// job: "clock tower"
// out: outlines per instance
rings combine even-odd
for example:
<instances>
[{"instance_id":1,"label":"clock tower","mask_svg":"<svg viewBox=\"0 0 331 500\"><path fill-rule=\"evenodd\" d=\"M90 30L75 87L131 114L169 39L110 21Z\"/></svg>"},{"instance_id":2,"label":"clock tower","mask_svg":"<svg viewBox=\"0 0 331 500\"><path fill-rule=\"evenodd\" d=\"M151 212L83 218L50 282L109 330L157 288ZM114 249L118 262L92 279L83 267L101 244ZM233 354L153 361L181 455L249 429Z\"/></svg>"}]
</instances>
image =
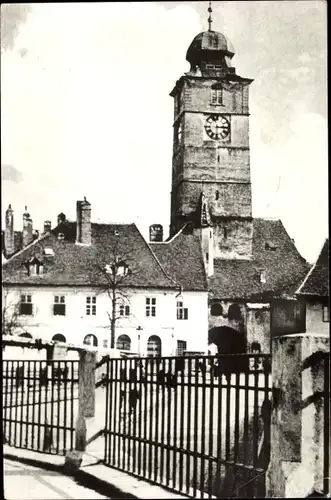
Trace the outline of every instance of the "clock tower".
<instances>
[{"instance_id":1,"label":"clock tower","mask_svg":"<svg viewBox=\"0 0 331 500\"><path fill-rule=\"evenodd\" d=\"M188 49L186 58L190 65L190 71L180 77L170 95L174 98L174 128L172 174L171 213L170 236L174 235L186 222L191 222L194 227L198 227L199 219L196 214L202 192L209 212L210 223L213 228L214 258L237 259L250 259L252 251L252 237L253 229L250 166L249 137L249 85L253 80L240 77L231 63L235 51L230 42L222 33L211 30L211 20L209 16L209 30L198 34L194 39Z\"/></svg>"}]
</instances>

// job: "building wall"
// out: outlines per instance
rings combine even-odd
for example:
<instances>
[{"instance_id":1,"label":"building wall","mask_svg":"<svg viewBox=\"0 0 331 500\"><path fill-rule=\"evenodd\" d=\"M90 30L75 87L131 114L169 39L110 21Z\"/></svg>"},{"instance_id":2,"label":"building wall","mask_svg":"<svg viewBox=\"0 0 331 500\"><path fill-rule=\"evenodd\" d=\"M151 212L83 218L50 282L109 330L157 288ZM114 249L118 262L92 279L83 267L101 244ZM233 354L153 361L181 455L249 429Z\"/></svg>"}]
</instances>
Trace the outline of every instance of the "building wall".
<instances>
[{"instance_id":1,"label":"building wall","mask_svg":"<svg viewBox=\"0 0 331 500\"><path fill-rule=\"evenodd\" d=\"M317 333L321 333L329 335L330 323L323 321L323 304L319 302L314 303L306 303L306 332Z\"/></svg>"},{"instance_id":2,"label":"building wall","mask_svg":"<svg viewBox=\"0 0 331 500\"><path fill-rule=\"evenodd\" d=\"M270 304L255 304L257 305L248 306L247 311L247 348L248 352L252 352L252 343L257 342L261 345L261 352L266 353L270 353Z\"/></svg>"},{"instance_id":3,"label":"building wall","mask_svg":"<svg viewBox=\"0 0 331 500\"><path fill-rule=\"evenodd\" d=\"M162 342L162 355L176 355L177 340L183 340L187 342L187 350L207 352L208 334L208 311L207 292L184 292L181 297L176 298L177 292L171 291L149 290L127 290L128 300L126 305L130 305L130 316L119 319L116 325L116 338L123 333L131 338L131 351L145 355L147 351L147 340L152 335L158 335ZM32 295L33 311L33 316L20 316L19 321L32 336L50 341L56 333L64 335L68 343L82 345L86 335L91 334L96 336L101 350L107 349L110 345L110 324L107 313L111 311L111 301L106 293L90 288L63 287L59 288L32 287L12 288L8 294L3 299L8 304L14 305L19 303L21 294ZM53 316L54 295L65 296L66 308L66 316ZM156 317L146 317L146 297L156 297ZM184 306L188 308L188 320L177 320L176 311L176 300L182 301ZM86 296L96 296L96 315L86 315Z\"/></svg>"}]
</instances>

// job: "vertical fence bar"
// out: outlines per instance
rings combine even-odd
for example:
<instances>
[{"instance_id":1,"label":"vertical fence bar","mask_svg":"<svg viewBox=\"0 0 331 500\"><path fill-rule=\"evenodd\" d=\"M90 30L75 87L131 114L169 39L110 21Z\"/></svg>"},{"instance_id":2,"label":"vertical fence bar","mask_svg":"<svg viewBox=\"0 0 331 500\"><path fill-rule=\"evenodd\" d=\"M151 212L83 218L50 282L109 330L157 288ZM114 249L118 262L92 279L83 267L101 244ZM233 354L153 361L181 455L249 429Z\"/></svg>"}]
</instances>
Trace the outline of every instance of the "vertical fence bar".
<instances>
[{"instance_id":1,"label":"vertical fence bar","mask_svg":"<svg viewBox=\"0 0 331 500\"><path fill-rule=\"evenodd\" d=\"M170 480L171 458L170 450L171 442L171 403L172 398L171 375L171 362L172 361L168 360L167 389L167 440L166 445L167 443L166 454L166 486L169 486Z\"/></svg>"},{"instance_id":2,"label":"vertical fence bar","mask_svg":"<svg viewBox=\"0 0 331 500\"><path fill-rule=\"evenodd\" d=\"M190 443L191 437L191 423L192 403L191 399L192 379L192 359L188 357L187 362L188 367L187 370L188 383L187 386L188 401L187 410L187 427L186 444L187 448L186 459L187 457L186 464L186 493L189 494L190 490L190 465L191 465L190 461L191 441Z\"/></svg>"},{"instance_id":3,"label":"vertical fence bar","mask_svg":"<svg viewBox=\"0 0 331 500\"><path fill-rule=\"evenodd\" d=\"M143 432L143 477L146 477L147 457L147 440L148 442L147 432L148 406L147 407L148 401L148 387L149 389L148 378L149 364L150 358L148 359L149 358L145 359L145 366L144 395L144 414L143 421L144 419Z\"/></svg>"},{"instance_id":4,"label":"vertical fence bar","mask_svg":"<svg viewBox=\"0 0 331 500\"><path fill-rule=\"evenodd\" d=\"M126 448L127 442L127 404L129 384L128 383L128 359L123 359L124 371L125 375L123 380L124 388L122 394L123 419L122 420L122 436L121 440L122 444L122 467L124 471L125 469Z\"/></svg>"},{"instance_id":5,"label":"vertical fence bar","mask_svg":"<svg viewBox=\"0 0 331 500\"><path fill-rule=\"evenodd\" d=\"M164 479L163 475L164 471L164 459L165 449L164 445L165 441L165 388L166 390L165 381L165 361L163 358L161 361L161 371L159 372L159 376L163 375L163 377L159 377L159 381L161 385L162 394L161 417L161 445L160 449L161 453L160 462L160 476L161 484L163 484Z\"/></svg>"},{"instance_id":6,"label":"vertical fence bar","mask_svg":"<svg viewBox=\"0 0 331 500\"><path fill-rule=\"evenodd\" d=\"M29 425L30 423L29 417L30 397L30 374L31 364L30 366L31 361L27 361L27 381L26 402L26 418L25 427L26 431L25 440L25 447L28 448ZM23 396L25 393L25 391L22 391L22 409L23 407Z\"/></svg>"},{"instance_id":7,"label":"vertical fence bar","mask_svg":"<svg viewBox=\"0 0 331 500\"><path fill-rule=\"evenodd\" d=\"M194 442L193 465L193 496L196 497L198 484L197 483L197 466L198 466L197 462L198 450L198 423L199 401L198 403L199 397L199 358L195 358L195 372L194 383L195 381L194 390Z\"/></svg>"},{"instance_id":8,"label":"vertical fence bar","mask_svg":"<svg viewBox=\"0 0 331 500\"><path fill-rule=\"evenodd\" d=\"M155 368L155 382L154 380L155 392L156 401L155 408L155 427L154 438L155 442L154 461L154 481L156 482L158 478L159 474L158 470L159 464L159 454L161 450L159 443L159 425L160 421L159 408L160 401L159 400L159 390L160 388L157 381L157 377L160 366L160 361L159 358Z\"/></svg>"},{"instance_id":9,"label":"vertical fence bar","mask_svg":"<svg viewBox=\"0 0 331 500\"><path fill-rule=\"evenodd\" d=\"M35 422L35 413L37 409L36 408L36 392L37 372L37 362L33 360L33 383L32 404L32 414L31 435L31 449L35 449L34 442Z\"/></svg>"},{"instance_id":10,"label":"vertical fence bar","mask_svg":"<svg viewBox=\"0 0 331 500\"><path fill-rule=\"evenodd\" d=\"M138 367L139 360L135 360L133 361L135 373L135 388L137 396L136 403L133 410L133 449L132 470L135 474L136 468L136 463L137 443L137 427L138 409L140 406L141 393L140 384L140 376L141 378L140 370L138 371L139 365Z\"/></svg>"},{"instance_id":11,"label":"vertical fence bar","mask_svg":"<svg viewBox=\"0 0 331 500\"><path fill-rule=\"evenodd\" d=\"M10 421L9 430L9 434L12 438L12 427L13 429L12 423L14 412L13 404L14 392L14 367L13 363L15 362L10 362L11 372L11 381L10 400L10 413L9 417ZM17 424L14 424L14 439L13 443L15 446L15 425Z\"/></svg>"},{"instance_id":12,"label":"vertical fence bar","mask_svg":"<svg viewBox=\"0 0 331 500\"><path fill-rule=\"evenodd\" d=\"M240 388L240 374L238 371L235 375L235 420L234 441L234 460L235 464L238 460L239 450L239 428L240 408L240 401L239 397L240 393L239 394Z\"/></svg>"},{"instance_id":13,"label":"vertical fence bar","mask_svg":"<svg viewBox=\"0 0 331 500\"><path fill-rule=\"evenodd\" d=\"M106 392L106 397L105 426L104 424L105 432L105 448L104 453L105 459L105 463L108 464L110 463L111 438L111 428L112 406L112 391L111 382L113 370L113 360L107 359L106 380L104 389Z\"/></svg>"},{"instance_id":14,"label":"vertical fence bar","mask_svg":"<svg viewBox=\"0 0 331 500\"><path fill-rule=\"evenodd\" d=\"M123 393L125 395L125 388L123 391L123 363L125 368L125 360L120 358L119 365L119 407L118 430L117 453L117 461L116 466L119 467L121 460L121 448L123 445L123 440L122 438L124 425L123 404Z\"/></svg>"},{"instance_id":15,"label":"vertical fence bar","mask_svg":"<svg viewBox=\"0 0 331 500\"><path fill-rule=\"evenodd\" d=\"M222 364L223 358L220 356L218 356L217 361L217 385L218 389L217 410L218 408L217 417L217 450L216 473L216 489L217 487L216 495L219 496L221 487L221 473L222 451L222 433L223 429L222 424L223 388L222 377L223 379L223 368Z\"/></svg>"},{"instance_id":16,"label":"vertical fence bar","mask_svg":"<svg viewBox=\"0 0 331 500\"><path fill-rule=\"evenodd\" d=\"M175 379L174 396L174 406L173 429L173 471L172 486L175 490L177 483L177 456L178 456L177 452L178 448L177 443L177 439L178 417L178 371L176 367L176 357L174 363L174 371L173 369Z\"/></svg>"},{"instance_id":17,"label":"vertical fence bar","mask_svg":"<svg viewBox=\"0 0 331 500\"><path fill-rule=\"evenodd\" d=\"M43 361L39 361L39 380L38 407L38 411L37 432L37 449L40 450L41 448L41 417L42 397L42 391L44 386L42 383L44 375Z\"/></svg>"},{"instance_id":18,"label":"vertical fence bar","mask_svg":"<svg viewBox=\"0 0 331 500\"><path fill-rule=\"evenodd\" d=\"M69 370L67 361L65 361L64 364L63 390L63 417L64 421L63 440L63 453L66 454L67 450L67 429L68 425L67 412L67 401L68 397L67 390L67 386ZM70 397L70 403L73 404L73 401Z\"/></svg>"},{"instance_id":19,"label":"vertical fence bar","mask_svg":"<svg viewBox=\"0 0 331 500\"><path fill-rule=\"evenodd\" d=\"M330 488L330 421L330 362L329 353L324 354L324 456L323 465L324 471L323 478L323 485L325 496L330 494L329 486Z\"/></svg>"},{"instance_id":20,"label":"vertical fence bar","mask_svg":"<svg viewBox=\"0 0 331 500\"><path fill-rule=\"evenodd\" d=\"M210 400L210 404L208 405L209 411L209 449L208 453L209 457L208 462L208 478L207 482L208 486L208 497L210 498L212 497L213 477L213 463L212 459L214 446L213 447L214 439L214 431L213 427L214 419L213 420L214 414L214 368L215 358L209 358L210 370L210 383L209 388Z\"/></svg>"},{"instance_id":21,"label":"vertical fence bar","mask_svg":"<svg viewBox=\"0 0 331 500\"><path fill-rule=\"evenodd\" d=\"M22 361L22 367L18 366L18 381L17 385L21 387L21 392L17 391L17 404L20 409L20 413L19 428L19 446L22 447L23 433L23 398L24 384L24 380L25 370L24 361Z\"/></svg>"},{"instance_id":22,"label":"vertical fence bar","mask_svg":"<svg viewBox=\"0 0 331 500\"><path fill-rule=\"evenodd\" d=\"M9 365L8 361L3 361L3 369L5 378L4 399L4 409L3 426L3 430L4 442L6 442L10 443L10 432L7 433L7 429L9 429L8 422L8 413L9 385ZM11 391L12 389L12 383L11 385Z\"/></svg>"},{"instance_id":23,"label":"vertical fence bar","mask_svg":"<svg viewBox=\"0 0 331 500\"><path fill-rule=\"evenodd\" d=\"M114 359L114 371L113 378L112 391L114 395L114 409L113 414L111 417L113 420L113 426L112 424L113 429L112 433L113 437L112 454L112 460L111 465L115 466L116 452L116 421L117 423L121 415L117 415L117 391L118 381L117 383L118 377L118 359Z\"/></svg>"},{"instance_id":24,"label":"vertical fence bar","mask_svg":"<svg viewBox=\"0 0 331 500\"><path fill-rule=\"evenodd\" d=\"M228 357L226 360L227 369L226 378L226 425L225 448L225 459L227 463L230 461L230 436L231 422L230 417L231 409L230 411L231 403L231 381L232 375L231 371L228 371L228 365L231 361L232 360Z\"/></svg>"},{"instance_id":25,"label":"vertical fence bar","mask_svg":"<svg viewBox=\"0 0 331 500\"><path fill-rule=\"evenodd\" d=\"M205 434L206 426L206 389L207 391L206 382L206 375L207 369L206 362L206 358L202 358L200 366L202 371L202 385L201 390L202 394L201 413L200 425L199 426L201 430L201 444L200 475L200 486L201 498L204 498L204 493L205 487L204 489L205 475L205 444L206 438Z\"/></svg>"},{"instance_id":26,"label":"vertical fence bar","mask_svg":"<svg viewBox=\"0 0 331 500\"><path fill-rule=\"evenodd\" d=\"M150 479L152 478L153 464L153 451L155 451L153 444L154 439L153 432L153 421L154 411L153 413L154 406L153 397L154 387L153 383L154 365L154 358L150 358L150 376L149 385L150 395L150 399L149 406L150 404L149 415L149 432L148 457L148 478ZM154 461L155 459L155 452L154 454Z\"/></svg>"},{"instance_id":27,"label":"vertical fence bar","mask_svg":"<svg viewBox=\"0 0 331 500\"><path fill-rule=\"evenodd\" d=\"M256 467L258 460L258 450L259 428L259 424L258 420L259 416L259 403L258 399L259 395L259 373L257 367L257 363L255 362L254 365L255 370L254 373L254 403L253 426L253 434L252 438L253 444L253 466ZM255 356L254 361L258 360Z\"/></svg>"},{"instance_id":28,"label":"vertical fence bar","mask_svg":"<svg viewBox=\"0 0 331 500\"><path fill-rule=\"evenodd\" d=\"M185 397L185 359L181 359L181 382L180 389L181 393L180 402L180 433L179 446L180 450L179 463L179 491L182 492L183 490L183 462L184 454L183 450L184 446L184 419Z\"/></svg>"},{"instance_id":29,"label":"vertical fence bar","mask_svg":"<svg viewBox=\"0 0 331 500\"><path fill-rule=\"evenodd\" d=\"M248 463L248 438L249 416L249 367L248 367L245 373L244 392L244 421L243 444L243 462L246 466Z\"/></svg>"},{"instance_id":30,"label":"vertical fence bar","mask_svg":"<svg viewBox=\"0 0 331 500\"><path fill-rule=\"evenodd\" d=\"M74 407L75 387L76 371L78 368L78 362L72 362L70 363L71 371L71 381L70 388L71 392L70 397L71 395L70 416L70 425L71 429L70 436L70 445L71 451L74 447L74 437L75 433L74 426ZM77 381L77 386L78 386L78 382Z\"/></svg>"}]
</instances>

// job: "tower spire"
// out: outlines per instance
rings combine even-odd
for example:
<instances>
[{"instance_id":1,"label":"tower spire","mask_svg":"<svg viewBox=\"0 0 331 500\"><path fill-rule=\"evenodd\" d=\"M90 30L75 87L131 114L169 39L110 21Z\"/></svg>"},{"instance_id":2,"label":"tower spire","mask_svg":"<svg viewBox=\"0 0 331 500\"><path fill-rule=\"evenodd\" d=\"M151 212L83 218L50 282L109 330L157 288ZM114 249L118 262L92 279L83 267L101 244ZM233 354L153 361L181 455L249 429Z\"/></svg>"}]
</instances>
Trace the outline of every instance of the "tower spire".
<instances>
[{"instance_id":1,"label":"tower spire","mask_svg":"<svg viewBox=\"0 0 331 500\"><path fill-rule=\"evenodd\" d=\"M211 16L212 12L211 2L210 0L208 10L209 14L208 21L209 26L208 31L211 31L211 26L213 21Z\"/></svg>"}]
</instances>

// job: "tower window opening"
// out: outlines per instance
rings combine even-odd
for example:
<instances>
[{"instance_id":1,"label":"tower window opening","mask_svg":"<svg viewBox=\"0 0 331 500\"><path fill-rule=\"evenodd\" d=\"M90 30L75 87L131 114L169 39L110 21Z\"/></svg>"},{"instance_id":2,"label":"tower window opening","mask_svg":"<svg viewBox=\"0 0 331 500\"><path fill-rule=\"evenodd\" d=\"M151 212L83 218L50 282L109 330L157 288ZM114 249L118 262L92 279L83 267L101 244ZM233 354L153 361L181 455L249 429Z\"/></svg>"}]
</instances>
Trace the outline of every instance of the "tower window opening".
<instances>
[{"instance_id":1,"label":"tower window opening","mask_svg":"<svg viewBox=\"0 0 331 500\"><path fill-rule=\"evenodd\" d=\"M206 262L209 262L209 254L210 253L206 252Z\"/></svg>"},{"instance_id":2,"label":"tower window opening","mask_svg":"<svg viewBox=\"0 0 331 500\"><path fill-rule=\"evenodd\" d=\"M227 239L228 233L227 227L224 227L223 229L223 233L224 239Z\"/></svg>"},{"instance_id":3,"label":"tower window opening","mask_svg":"<svg viewBox=\"0 0 331 500\"><path fill-rule=\"evenodd\" d=\"M217 190L215 194L215 199L218 200L219 200L219 191Z\"/></svg>"},{"instance_id":4,"label":"tower window opening","mask_svg":"<svg viewBox=\"0 0 331 500\"><path fill-rule=\"evenodd\" d=\"M222 89L212 89L211 92L211 104L214 105L223 105L223 93Z\"/></svg>"},{"instance_id":5,"label":"tower window opening","mask_svg":"<svg viewBox=\"0 0 331 500\"><path fill-rule=\"evenodd\" d=\"M220 156L218 153L217 158L217 162L220 163Z\"/></svg>"}]
</instances>

